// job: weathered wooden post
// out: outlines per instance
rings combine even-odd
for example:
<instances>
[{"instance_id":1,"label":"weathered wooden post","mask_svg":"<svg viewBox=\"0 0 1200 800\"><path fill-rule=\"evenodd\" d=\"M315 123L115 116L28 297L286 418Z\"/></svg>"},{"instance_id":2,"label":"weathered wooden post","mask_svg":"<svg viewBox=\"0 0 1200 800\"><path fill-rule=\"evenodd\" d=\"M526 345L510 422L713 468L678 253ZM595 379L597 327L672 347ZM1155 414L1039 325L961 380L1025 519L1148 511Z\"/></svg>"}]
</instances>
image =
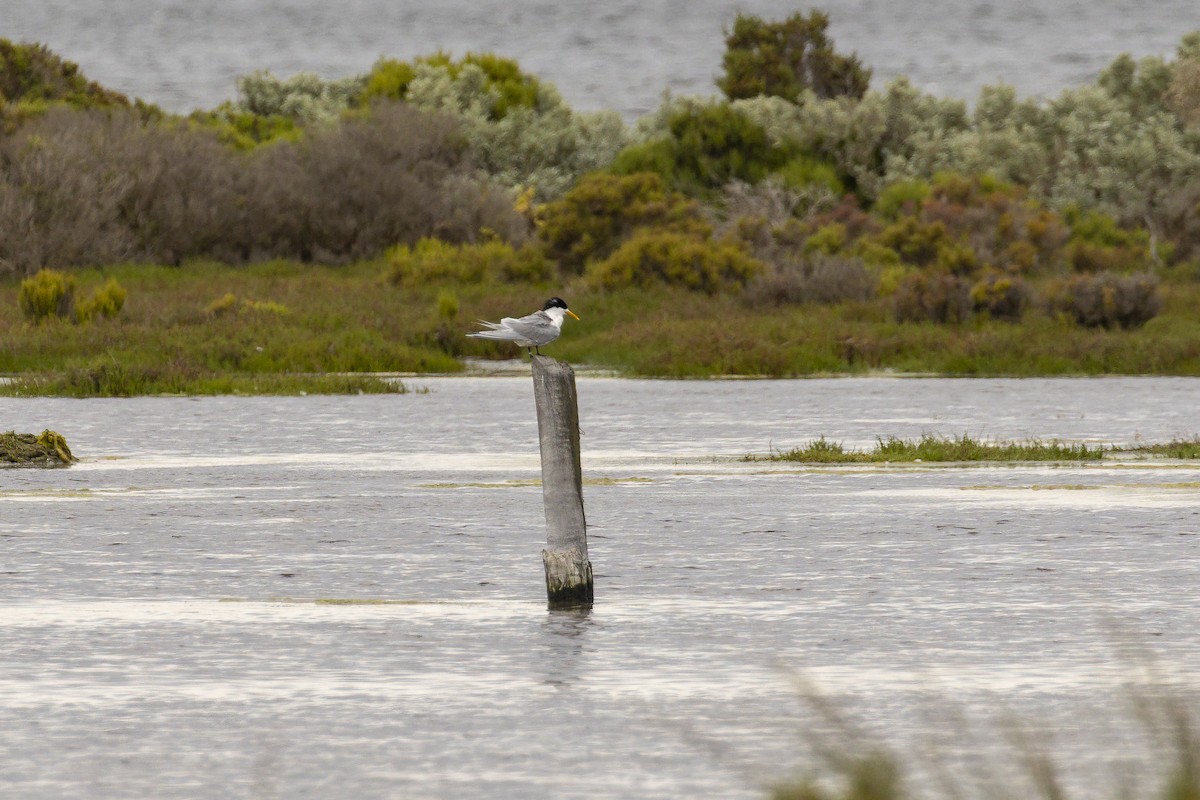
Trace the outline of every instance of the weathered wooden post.
<instances>
[{"instance_id":1,"label":"weathered wooden post","mask_svg":"<svg viewBox=\"0 0 1200 800\"><path fill-rule=\"evenodd\" d=\"M573 369L566 363L543 355L532 355L532 371L539 432L544 506L547 526L547 548L542 551L549 607L553 609L591 605L593 601L593 576L587 548L585 518L582 495L578 403Z\"/></svg>"}]
</instances>

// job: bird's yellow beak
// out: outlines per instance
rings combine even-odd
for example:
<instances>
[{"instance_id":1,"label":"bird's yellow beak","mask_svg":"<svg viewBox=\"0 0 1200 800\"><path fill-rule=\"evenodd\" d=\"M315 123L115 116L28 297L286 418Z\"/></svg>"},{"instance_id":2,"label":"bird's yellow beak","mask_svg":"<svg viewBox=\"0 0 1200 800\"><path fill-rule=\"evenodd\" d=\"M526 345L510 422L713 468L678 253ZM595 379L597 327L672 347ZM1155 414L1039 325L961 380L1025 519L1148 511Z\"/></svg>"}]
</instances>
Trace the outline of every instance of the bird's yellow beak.
<instances>
[{"instance_id":1,"label":"bird's yellow beak","mask_svg":"<svg viewBox=\"0 0 1200 800\"><path fill-rule=\"evenodd\" d=\"M564 312L577 320L581 320L580 319L575 313L568 309L567 308Z\"/></svg>"}]
</instances>

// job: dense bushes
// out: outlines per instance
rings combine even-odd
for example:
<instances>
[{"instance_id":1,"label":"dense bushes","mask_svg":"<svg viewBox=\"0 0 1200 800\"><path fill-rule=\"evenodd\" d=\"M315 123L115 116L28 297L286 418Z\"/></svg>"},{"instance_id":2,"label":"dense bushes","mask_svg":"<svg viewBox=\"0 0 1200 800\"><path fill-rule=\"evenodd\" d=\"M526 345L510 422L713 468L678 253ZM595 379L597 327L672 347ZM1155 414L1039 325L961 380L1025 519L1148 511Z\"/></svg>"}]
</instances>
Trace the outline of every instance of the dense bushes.
<instances>
[{"instance_id":1,"label":"dense bushes","mask_svg":"<svg viewBox=\"0 0 1200 800\"><path fill-rule=\"evenodd\" d=\"M452 245L437 239L422 239L413 246L399 245L389 250L386 257L391 281L396 284L414 286L438 283L456 283L470 285L488 282L549 283L552 275L551 266L540 249L530 246L515 248L506 243L495 241L474 245Z\"/></svg>"},{"instance_id":2,"label":"dense bushes","mask_svg":"<svg viewBox=\"0 0 1200 800\"><path fill-rule=\"evenodd\" d=\"M554 87L522 72L516 62L490 54L469 54L458 62L441 53L409 62L381 60L366 78L362 97L402 99L417 108L449 114L456 118L467 141L469 155L478 170L499 184L514 189L531 189L538 200L559 198L582 174L605 167L630 138L622 120L616 112L576 113L569 108Z\"/></svg>"},{"instance_id":3,"label":"dense bushes","mask_svg":"<svg viewBox=\"0 0 1200 800\"><path fill-rule=\"evenodd\" d=\"M755 184L768 178L794 189L817 186L839 195L845 189L834 163L779 133L777 122L770 114L756 114L757 105L744 103L717 103L686 98L668 99L658 111L639 122L641 141L631 145L616 155L609 170L618 174L653 172L661 176L668 187L711 202L731 183Z\"/></svg>"},{"instance_id":4,"label":"dense bushes","mask_svg":"<svg viewBox=\"0 0 1200 800\"><path fill-rule=\"evenodd\" d=\"M0 108L9 103L24 103L35 104L59 101L78 108L86 108L112 106L127 107L131 105L128 98L88 80L79 70L78 65L60 58L42 44L16 44L6 39L0 39L0 102Z\"/></svg>"},{"instance_id":5,"label":"dense bushes","mask_svg":"<svg viewBox=\"0 0 1200 800\"><path fill-rule=\"evenodd\" d=\"M506 239L521 240L526 227L507 196L472 179L464 143L453 120L394 104L374 108L371 114L315 131L300 141L281 141L247 153L221 145L212 131L179 125L145 124L131 113L52 110L0 141L0 269L28 274L46 265L57 268L103 264L132 259L177 264L189 258L214 258L234 263L277 257L340 263L377 254L392 245L434 235L450 241L472 241L486 228Z\"/></svg>"},{"instance_id":6,"label":"dense bushes","mask_svg":"<svg viewBox=\"0 0 1200 800\"><path fill-rule=\"evenodd\" d=\"M1152 275L1144 274L1125 276L1106 273L1091 275L1076 275L1065 282L1053 299L1053 306L1064 312L1080 324L1091 327L1121 328L1125 329L1139 327L1157 315L1162 305L1158 290L1158 282Z\"/></svg>"},{"instance_id":7,"label":"dense bushes","mask_svg":"<svg viewBox=\"0 0 1200 800\"><path fill-rule=\"evenodd\" d=\"M589 261L607 257L634 232L643 228L653 228L660 231L691 232L705 237L711 229L703 217L699 204L679 193L667 191L660 176L654 173L636 173L620 177L596 172L585 177L559 200L542 206L538 213L538 231L550 257L556 259L564 271L579 275Z\"/></svg>"},{"instance_id":8,"label":"dense bushes","mask_svg":"<svg viewBox=\"0 0 1200 800\"><path fill-rule=\"evenodd\" d=\"M666 121L664 134L643 144L631 146L617 155L611 169L621 175L642 172L657 172L671 188L696 194L714 191L734 180L756 183L784 165L788 159L788 152L772 144L764 128L728 105L691 104L673 112Z\"/></svg>"},{"instance_id":9,"label":"dense bushes","mask_svg":"<svg viewBox=\"0 0 1200 800\"><path fill-rule=\"evenodd\" d=\"M607 289L665 283L711 294L726 289L742 287L764 268L733 241L702 240L685 234L650 230L643 230L636 233L606 259L592 265L587 276L595 284Z\"/></svg>"},{"instance_id":10,"label":"dense bushes","mask_svg":"<svg viewBox=\"0 0 1200 800\"><path fill-rule=\"evenodd\" d=\"M751 15L737 14L732 32L726 34L726 51L723 58L724 74L716 83L729 99L763 96L776 96L795 101L806 89L823 98L847 95L858 99L864 94L869 83L871 71L863 66L856 56L843 56L835 53L826 33L829 21L828 14L813 9L807 17L798 12L781 22L770 22Z\"/></svg>"},{"instance_id":11,"label":"dense bushes","mask_svg":"<svg viewBox=\"0 0 1200 800\"><path fill-rule=\"evenodd\" d=\"M969 283L959 276L940 272L918 272L909 275L899 286L893 297L893 307L896 318L901 321L929 321L939 323L956 323L965 321L971 313L972 307Z\"/></svg>"},{"instance_id":12,"label":"dense bushes","mask_svg":"<svg viewBox=\"0 0 1200 800\"><path fill-rule=\"evenodd\" d=\"M76 282L74 276L55 270L42 270L21 282L18 300L22 312L27 319L35 323L54 318L86 323L98 317L113 318L119 314L124 305L127 291L114 279L110 278L81 302L76 303Z\"/></svg>"},{"instance_id":13,"label":"dense bushes","mask_svg":"<svg viewBox=\"0 0 1200 800\"><path fill-rule=\"evenodd\" d=\"M22 281L19 294L19 304L24 315L30 320L36 322L53 317L70 318L74 312L75 280L70 275L54 270L41 270L35 275Z\"/></svg>"}]
</instances>

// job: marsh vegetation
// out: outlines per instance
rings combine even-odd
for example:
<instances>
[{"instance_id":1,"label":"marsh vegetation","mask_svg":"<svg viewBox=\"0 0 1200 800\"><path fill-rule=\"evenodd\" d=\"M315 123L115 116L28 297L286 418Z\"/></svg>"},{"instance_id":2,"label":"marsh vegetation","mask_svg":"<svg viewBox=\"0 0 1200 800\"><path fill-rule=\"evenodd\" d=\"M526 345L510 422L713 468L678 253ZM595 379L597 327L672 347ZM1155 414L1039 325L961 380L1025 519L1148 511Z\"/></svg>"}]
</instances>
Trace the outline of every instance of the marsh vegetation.
<instances>
[{"instance_id":1,"label":"marsh vegetation","mask_svg":"<svg viewBox=\"0 0 1200 800\"><path fill-rule=\"evenodd\" d=\"M727 36L720 97L666 97L658 110L630 125L614 113L576 113L550 84L498 55L435 53L406 61L382 58L364 75L335 80L256 73L240 80L236 99L185 118L107 90L42 45L3 43L0 117L0 373L91 373L109 363L144 376L137 391L175 390L186 375L457 370L465 357L507 358L512 350L461 339L471 320L535 308L548 294L565 295L586 320L556 345L557 355L634 375L692 377L726 374L780 376L891 371L959 375L1200 374L1200 215L1200 33L1184 35L1173 58L1117 58L1095 82L1046 101L1022 99L1004 85L986 87L972 106L921 92L902 78L872 89L868 67L835 49L821 12L775 21L740 15ZM45 392L68 384L38 379Z\"/></svg>"}]
</instances>

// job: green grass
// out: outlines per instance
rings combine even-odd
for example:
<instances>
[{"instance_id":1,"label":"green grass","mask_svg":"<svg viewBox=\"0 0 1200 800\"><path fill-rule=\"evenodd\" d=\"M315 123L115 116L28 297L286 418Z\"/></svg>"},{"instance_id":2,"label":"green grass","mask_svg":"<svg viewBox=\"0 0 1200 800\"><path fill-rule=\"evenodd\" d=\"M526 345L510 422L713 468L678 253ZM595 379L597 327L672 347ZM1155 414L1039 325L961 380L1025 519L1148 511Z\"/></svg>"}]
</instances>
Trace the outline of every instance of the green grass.
<instances>
[{"instance_id":1,"label":"green grass","mask_svg":"<svg viewBox=\"0 0 1200 800\"><path fill-rule=\"evenodd\" d=\"M23 318L17 303L18 279L0 281L0 373L19 377L19 386L7 393L81 394L368 391L362 384L329 382L319 389L310 376L326 373L444 373L462 370L462 358L505 359L524 356L519 347L465 338L475 321L533 311L550 295L564 296L583 320L567 322L562 338L545 349L549 355L633 377L698 378L728 375L783 377L887 372L963 376L1001 376L1131 374L1200 375L1200 321L1191 310L1200 304L1200 285L1188 282L1167 283L1163 313L1136 331L1085 329L1035 310L1019 325L980 318L963 325L894 322L887 298L837 306L767 307L752 304L736 293L709 295L666 286L603 291L576 277L561 285L440 280L414 286L388 281L389 265L381 260L331 268L281 261L236 268L206 262L174 267L127 265L74 272L81 296L113 277L128 291L125 306L117 318L80 324L56 320L33 324ZM114 386L86 377L116 368L127 372Z\"/></svg>"},{"instance_id":2,"label":"green grass","mask_svg":"<svg viewBox=\"0 0 1200 800\"><path fill-rule=\"evenodd\" d=\"M841 444L821 437L800 447L785 451L775 451L766 456L745 456L746 461L763 460L808 463L865 463L1001 461L1005 462L1058 461L1095 461L1103 458L1104 448L1056 441L988 442L975 439L965 434L960 437L943 437L926 434L918 440L906 440L895 437L879 438L871 451L846 450Z\"/></svg>"},{"instance_id":3,"label":"green grass","mask_svg":"<svg viewBox=\"0 0 1200 800\"><path fill-rule=\"evenodd\" d=\"M246 394L251 395L352 394L403 394L411 391L403 382L385 380L373 375L335 374L282 374L278 373L238 374L192 373L175 370L158 370L103 365L92 369L80 369L17 377L11 383L0 384L0 396L123 397L159 394L198 395Z\"/></svg>"}]
</instances>

